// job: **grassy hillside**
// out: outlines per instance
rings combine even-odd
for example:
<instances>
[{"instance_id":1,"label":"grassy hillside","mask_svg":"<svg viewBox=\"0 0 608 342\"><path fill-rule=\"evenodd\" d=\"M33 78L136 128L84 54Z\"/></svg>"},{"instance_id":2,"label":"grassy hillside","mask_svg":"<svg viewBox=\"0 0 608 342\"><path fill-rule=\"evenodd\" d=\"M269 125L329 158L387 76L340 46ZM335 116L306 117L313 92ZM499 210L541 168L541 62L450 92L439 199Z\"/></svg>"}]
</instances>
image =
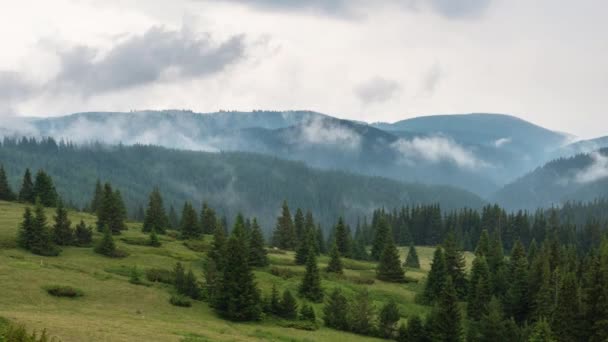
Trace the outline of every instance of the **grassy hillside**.
<instances>
[{"instance_id":1,"label":"grassy hillside","mask_svg":"<svg viewBox=\"0 0 608 342\"><path fill-rule=\"evenodd\" d=\"M0 285L4 294L0 297L0 316L33 329L47 328L52 335L60 337L64 341L307 341L332 341L346 339L353 341L373 341L373 339L324 328L312 332L282 327L279 322L268 318L259 323L232 323L218 318L205 302L197 302L190 308L175 307L169 303L170 289L167 285L148 283L144 286L131 284L128 280L129 270L134 266L143 271L149 268L161 268L170 269L179 261L192 268L201 280L201 260L203 253L190 250L182 242L165 236L161 237L164 246L159 248L131 245L121 239L143 238L139 223L128 223L129 230L116 238L118 246L131 254L125 259L111 259L95 254L91 248L67 247L59 257L41 257L16 248L15 239L24 208L21 204L0 202ZM377 307L392 297L397 301L404 320L411 313L427 313L429 308L414 303L414 297L421 288L423 283L400 285L376 281L371 285L358 285L359 280L374 279L374 263L345 260L345 277L323 276L323 285L326 291L339 286L349 295L367 286ZM258 284L264 295L268 295L273 284L282 290L288 288L295 293L305 267L293 265L293 253L279 254L269 254L271 265L255 272ZM42 287L50 285L68 285L84 290L84 296L76 299L51 298ZM406 272L408 277L423 280L429 268L433 249L419 246L418 250L423 270ZM87 214L71 212L70 219L75 222L81 219L93 225L95 217ZM294 276L287 279L271 275L271 268L289 269ZM322 303L314 306L318 317L322 317ZM327 256L319 259L322 268L328 262ZM471 263L471 256L467 254L467 263ZM49 221L53 213L50 209L48 215ZM94 239L99 239L97 232Z\"/></svg>"}]
</instances>

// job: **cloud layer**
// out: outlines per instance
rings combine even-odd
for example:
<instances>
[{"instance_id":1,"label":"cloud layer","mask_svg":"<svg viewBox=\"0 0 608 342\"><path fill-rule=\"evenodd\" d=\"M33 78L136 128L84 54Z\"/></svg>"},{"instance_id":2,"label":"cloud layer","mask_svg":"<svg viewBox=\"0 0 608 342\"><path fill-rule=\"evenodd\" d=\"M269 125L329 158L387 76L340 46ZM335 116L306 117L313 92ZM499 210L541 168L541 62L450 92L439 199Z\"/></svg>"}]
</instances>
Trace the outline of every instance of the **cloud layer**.
<instances>
[{"instance_id":1,"label":"cloud layer","mask_svg":"<svg viewBox=\"0 0 608 342\"><path fill-rule=\"evenodd\" d=\"M381 103L390 100L399 91L400 87L399 83L395 81L386 79L379 77L375 77L361 84L354 89L355 94L362 102L367 104L372 103Z\"/></svg>"},{"instance_id":2,"label":"cloud layer","mask_svg":"<svg viewBox=\"0 0 608 342\"><path fill-rule=\"evenodd\" d=\"M575 181L579 183L590 183L608 177L608 157L598 152L591 153L592 162L589 166L582 170L578 172L575 176Z\"/></svg>"},{"instance_id":3,"label":"cloud layer","mask_svg":"<svg viewBox=\"0 0 608 342\"><path fill-rule=\"evenodd\" d=\"M400 139L393 143L392 147L399 152L406 162L412 163L418 160L434 163L447 162L452 163L461 168L472 170L488 166L488 164L476 157L474 153L449 138L441 136L435 136L431 137L416 137L410 140L406 139Z\"/></svg>"}]
</instances>

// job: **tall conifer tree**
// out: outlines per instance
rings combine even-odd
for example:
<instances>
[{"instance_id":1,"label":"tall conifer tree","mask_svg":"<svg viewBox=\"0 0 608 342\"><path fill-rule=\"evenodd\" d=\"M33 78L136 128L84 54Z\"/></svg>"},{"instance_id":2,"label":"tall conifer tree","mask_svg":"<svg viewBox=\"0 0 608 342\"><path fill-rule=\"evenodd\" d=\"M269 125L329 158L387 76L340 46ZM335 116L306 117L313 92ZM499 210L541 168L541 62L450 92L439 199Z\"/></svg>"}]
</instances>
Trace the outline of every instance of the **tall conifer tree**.
<instances>
[{"instance_id":1,"label":"tall conifer tree","mask_svg":"<svg viewBox=\"0 0 608 342\"><path fill-rule=\"evenodd\" d=\"M147 209L145 215L143 226L143 232L150 232L154 231L161 234L164 234L166 229L169 225L169 221L167 216L165 210L161 193L157 187L155 187L149 196L149 200Z\"/></svg>"},{"instance_id":2,"label":"tall conifer tree","mask_svg":"<svg viewBox=\"0 0 608 342\"><path fill-rule=\"evenodd\" d=\"M21 187L19 194L19 201L26 203L34 203L35 199L34 186L29 168L25 171Z\"/></svg>"},{"instance_id":3,"label":"tall conifer tree","mask_svg":"<svg viewBox=\"0 0 608 342\"><path fill-rule=\"evenodd\" d=\"M318 302L322 301L323 297L323 290L321 286L321 282L320 277L319 270L317 265L316 256L313 249L310 248L308 258L307 256L306 272L302 281L299 288L299 292L301 296L310 300L314 302Z\"/></svg>"}]
</instances>

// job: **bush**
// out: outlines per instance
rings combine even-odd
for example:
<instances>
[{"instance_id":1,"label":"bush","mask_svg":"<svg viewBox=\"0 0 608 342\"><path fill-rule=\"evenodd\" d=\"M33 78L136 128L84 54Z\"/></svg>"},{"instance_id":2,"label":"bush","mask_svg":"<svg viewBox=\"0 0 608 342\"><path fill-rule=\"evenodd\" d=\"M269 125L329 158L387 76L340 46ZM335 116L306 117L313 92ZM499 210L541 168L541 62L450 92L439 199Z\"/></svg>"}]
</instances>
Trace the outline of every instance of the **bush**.
<instances>
[{"instance_id":1,"label":"bush","mask_svg":"<svg viewBox=\"0 0 608 342\"><path fill-rule=\"evenodd\" d=\"M283 327L296 329L308 331L315 331L319 329L319 327L316 323L308 321L282 321L278 324Z\"/></svg>"},{"instance_id":2,"label":"bush","mask_svg":"<svg viewBox=\"0 0 608 342\"><path fill-rule=\"evenodd\" d=\"M29 334L24 326L20 325L8 324L8 326L3 329L5 331L0 331L0 341L17 342L60 342L60 340L55 337L50 338L47 333L46 329L42 330L39 336L35 331L31 334Z\"/></svg>"},{"instance_id":3,"label":"bush","mask_svg":"<svg viewBox=\"0 0 608 342\"><path fill-rule=\"evenodd\" d=\"M152 282L157 282L167 284L173 284L175 280L173 271L165 269L159 268L151 268L146 271L146 279Z\"/></svg>"},{"instance_id":4,"label":"bush","mask_svg":"<svg viewBox=\"0 0 608 342\"><path fill-rule=\"evenodd\" d=\"M170 303L175 306L182 307L191 307L192 305L192 303L190 299L184 296L180 295L173 295L170 299Z\"/></svg>"},{"instance_id":5,"label":"bush","mask_svg":"<svg viewBox=\"0 0 608 342\"><path fill-rule=\"evenodd\" d=\"M74 298L83 296L84 294L81 290L68 286L52 285L53 286L44 287L48 294L49 294L56 297L61 297Z\"/></svg>"},{"instance_id":6,"label":"bush","mask_svg":"<svg viewBox=\"0 0 608 342\"><path fill-rule=\"evenodd\" d=\"M295 276L296 274L295 272L287 268L273 267L270 268L270 273L275 276L280 277L284 279L289 279Z\"/></svg>"}]
</instances>

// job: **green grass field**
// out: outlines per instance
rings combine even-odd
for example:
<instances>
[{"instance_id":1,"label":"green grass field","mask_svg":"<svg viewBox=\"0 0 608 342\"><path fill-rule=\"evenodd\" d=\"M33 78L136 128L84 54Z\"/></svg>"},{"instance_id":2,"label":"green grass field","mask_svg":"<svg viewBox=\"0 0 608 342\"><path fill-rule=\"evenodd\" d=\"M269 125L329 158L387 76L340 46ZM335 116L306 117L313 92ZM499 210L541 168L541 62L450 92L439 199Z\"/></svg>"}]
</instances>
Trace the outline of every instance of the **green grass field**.
<instances>
[{"instance_id":1,"label":"green grass field","mask_svg":"<svg viewBox=\"0 0 608 342\"><path fill-rule=\"evenodd\" d=\"M129 282L128 272L134 265L140 270L151 268L172 269L178 260L191 269L202 279L201 259L204 253L192 251L181 241L162 236L163 247L156 248L125 243L122 238L144 238L138 223L128 223L129 230L114 238L120 248L129 252L129 256L122 259L111 259L95 254L91 248L68 247L57 257L41 257L17 248L15 241L24 206L19 204L0 201L0 316L15 323L24 324L29 330L46 328L52 336L57 336L64 342L79 341L272 341L374 341L374 339L323 328L313 332L282 327L272 319L254 323L233 323L218 318L205 302L195 302L191 308L181 308L169 304L170 290L167 285L158 284L134 285ZM323 285L327 292L336 286L351 294L366 286L378 308L392 297L398 302L404 321L412 313L425 314L430 308L414 304L414 296L420 291L433 254L433 247L417 247L422 266L421 270L408 270L406 276L420 280L420 283L394 284L377 281L370 285L361 285L362 281L375 278L375 264L344 259L345 277L323 276ZM288 288L295 294L304 268L293 263L293 253L277 254L269 254L271 266L255 271L256 279L264 295L268 295L273 284L282 290ZM84 296L76 299L56 298L47 294L44 287L49 285L68 285L84 290ZM87 214L71 212L70 217L73 224L83 220L92 225L96 217ZM272 267L289 270L292 277L277 277L270 272ZM314 307L318 318L322 317L322 303ZM325 256L319 259L320 267L324 267L328 260ZM47 220L52 223L53 210L48 210ZM472 256L467 254L467 263L471 262ZM403 259L408 248L402 248ZM95 240L101 236L96 232Z\"/></svg>"}]
</instances>

